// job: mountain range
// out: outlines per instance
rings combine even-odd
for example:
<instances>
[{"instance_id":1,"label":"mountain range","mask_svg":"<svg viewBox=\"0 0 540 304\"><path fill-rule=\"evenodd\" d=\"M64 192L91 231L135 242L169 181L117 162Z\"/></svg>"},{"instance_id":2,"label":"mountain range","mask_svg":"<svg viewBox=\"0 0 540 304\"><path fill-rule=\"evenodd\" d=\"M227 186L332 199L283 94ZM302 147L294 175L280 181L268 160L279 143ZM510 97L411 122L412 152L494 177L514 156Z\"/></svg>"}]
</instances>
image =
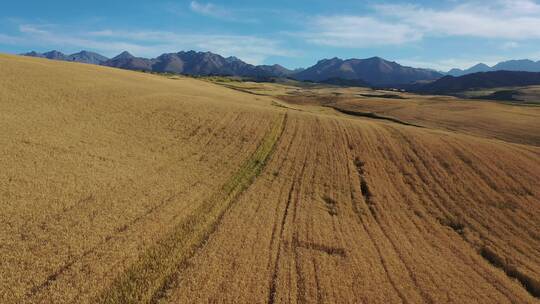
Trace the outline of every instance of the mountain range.
<instances>
[{"instance_id":1,"label":"mountain range","mask_svg":"<svg viewBox=\"0 0 540 304\"><path fill-rule=\"evenodd\" d=\"M96 64L124 69L146 71L192 75L227 75L256 78L291 78L303 81L322 82L337 84L352 84L366 86L388 86L400 84L409 84L418 81L432 81L444 76L439 73L431 70L408 67L377 57L362 59L350 59L344 60L336 58L322 60L313 66L307 69L290 70L280 65L251 65L235 57L225 57L209 52L182 51L177 53L167 53L151 59L134 56L126 51L110 59L96 53L83 51L69 56L57 51L52 51L45 53L30 52L22 55L52 59Z\"/></svg>"},{"instance_id":2,"label":"mountain range","mask_svg":"<svg viewBox=\"0 0 540 304\"><path fill-rule=\"evenodd\" d=\"M540 73L534 72L511 71L501 70L503 71L484 72L480 72L457 77L451 76L446 76L433 82L424 84L419 84L411 86L407 90L419 93L434 94L448 94L450 95L470 90L480 89L521 86L540 85Z\"/></svg>"},{"instance_id":3,"label":"mountain range","mask_svg":"<svg viewBox=\"0 0 540 304\"><path fill-rule=\"evenodd\" d=\"M445 74L452 76L458 77L459 76L481 72L506 71L513 71L536 72L540 72L540 61L536 62L528 59L522 59L520 60L512 60L501 62L491 67L483 63L480 63L470 68L464 70L458 69L452 69Z\"/></svg>"},{"instance_id":4,"label":"mountain range","mask_svg":"<svg viewBox=\"0 0 540 304\"><path fill-rule=\"evenodd\" d=\"M373 57L365 59L349 59L345 60L337 58L319 60L314 66L305 69L291 70L279 65L255 65L249 64L235 57L225 57L209 52L183 51L175 53L166 53L154 58L149 59L135 56L126 51L110 59L94 52L82 51L68 56L58 51L51 51L44 53L31 52L22 55L28 56L101 65L125 69L133 70L201 76L216 75L224 75L246 77L258 79L281 78L290 78L298 80L343 85L382 87L398 87L417 90L430 93L447 93L455 91L459 88L468 88L491 87L495 83L507 86L514 83L522 85L528 82L521 77L533 76L526 74L510 74L506 73L482 74L486 72L503 71L513 71L540 72L540 61L536 62L531 60L512 60L499 63L491 67L484 64L478 64L466 70L453 69L445 75L433 70L409 67L378 57ZM515 78L502 81L506 77ZM476 75L469 77L461 78L468 75Z\"/></svg>"},{"instance_id":5,"label":"mountain range","mask_svg":"<svg viewBox=\"0 0 540 304\"><path fill-rule=\"evenodd\" d=\"M43 53L38 53L34 51L24 54L23 55L27 56L45 58L54 60L58 60L78 62L92 64L101 64L108 60L108 58L99 54L93 52L85 51L81 51L81 52L69 55L66 55L58 51L54 50L49 52Z\"/></svg>"},{"instance_id":6,"label":"mountain range","mask_svg":"<svg viewBox=\"0 0 540 304\"><path fill-rule=\"evenodd\" d=\"M263 65L257 66L246 63L235 57L230 57L226 58L210 52L197 52L193 51L163 54L156 58L148 59L149 58L136 57L126 51L110 59L96 53L85 51L70 55L66 55L57 51L51 51L44 53L31 52L22 55L28 56L46 58L54 60L61 60L95 64L125 69L133 70L205 76L210 75L227 75L258 78L281 77L289 77L295 72L279 65Z\"/></svg>"},{"instance_id":7,"label":"mountain range","mask_svg":"<svg viewBox=\"0 0 540 304\"><path fill-rule=\"evenodd\" d=\"M437 72L431 70L408 67L403 66L395 62L391 62L378 57L363 59L352 59L344 60L337 58L321 60L315 65L294 75L294 78L301 80L307 80L317 82L324 82L329 79L363 80L370 84L377 86L390 86L398 84L406 84L424 80L435 80L444 76Z\"/></svg>"}]
</instances>

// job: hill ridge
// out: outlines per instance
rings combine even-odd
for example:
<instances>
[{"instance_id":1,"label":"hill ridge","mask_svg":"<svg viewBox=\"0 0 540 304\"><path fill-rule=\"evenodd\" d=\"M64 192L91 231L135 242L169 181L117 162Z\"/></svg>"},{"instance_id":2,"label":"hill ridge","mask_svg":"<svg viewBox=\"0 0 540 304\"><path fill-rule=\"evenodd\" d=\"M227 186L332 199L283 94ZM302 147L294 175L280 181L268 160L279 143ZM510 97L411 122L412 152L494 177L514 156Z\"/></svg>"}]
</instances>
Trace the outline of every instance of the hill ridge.
<instances>
[{"instance_id":1,"label":"hill ridge","mask_svg":"<svg viewBox=\"0 0 540 304\"><path fill-rule=\"evenodd\" d=\"M493 71L491 72L480 72L456 77L448 75L431 83L418 85L412 87L408 90L415 92L434 94L451 94L475 89L505 87L537 85L540 84L540 73L516 71Z\"/></svg>"},{"instance_id":2,"label":"hill ridge","mask_svg":"<svg viewBox=\"0 0 540 304\"><path fill-rule=\"evenodd\" d=\"M290 70L278 64L268 65L254 65L247 63L236 57L232 56L226 58L218 54L210 52L199 52L191 50L172 53L165 53L155 58L149 58L137 57L126 51L110 59L95 53L93 59L84 62L126 69L157 72L163 72L201 76L212 75L225 75L258 78L293 78L299 80L306 81L348 83L352 80L354 83L379 86L389 86L397 84L407 84L418 81L434 80L444 76L432 70L403 66L394 61L390 61L377 56L362 59L352 58L343 60L337 57L319 60L315 65L305 69ZM70 61L82 62L75 54L67 56L57 51L53 51L41 54L33 51L22 55L28 56Z\"/></svg>"},{"instance_id":3,"label":"hill ridge","mask_svg":"<svg viewBox=\"0 0 540 304\"><path fill-rule=\"evenodd\" d=\"M479 72L509 71L537 72L540 72L540 61L535 61L528 59L514 59L500 62L492 66L482 63L477 64L465 70L456 68L452 69L444 74L456 77L462 76Z\"/></svg>"}]
</instances>

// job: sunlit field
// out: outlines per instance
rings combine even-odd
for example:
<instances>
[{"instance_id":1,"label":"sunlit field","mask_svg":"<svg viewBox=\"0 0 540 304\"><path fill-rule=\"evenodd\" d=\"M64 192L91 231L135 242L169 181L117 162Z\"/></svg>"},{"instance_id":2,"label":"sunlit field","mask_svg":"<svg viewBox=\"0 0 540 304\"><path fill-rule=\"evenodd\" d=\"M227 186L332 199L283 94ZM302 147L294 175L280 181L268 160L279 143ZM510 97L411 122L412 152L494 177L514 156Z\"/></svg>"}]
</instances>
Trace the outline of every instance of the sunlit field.
<instances>
[{"instance_id":1,"label":"sunlit field","mask_svg":"<svg viewBox=\"0 0 540 304\"><path fill-rule=\"evenodd\" d=\"M180 76L170 77L82 64L0 54L0 288L0 303L466 303L538 303L540 292L540 108L454 98L293 83L244 83L215 78L197 79Z\"/></svg>"}]
</instances>

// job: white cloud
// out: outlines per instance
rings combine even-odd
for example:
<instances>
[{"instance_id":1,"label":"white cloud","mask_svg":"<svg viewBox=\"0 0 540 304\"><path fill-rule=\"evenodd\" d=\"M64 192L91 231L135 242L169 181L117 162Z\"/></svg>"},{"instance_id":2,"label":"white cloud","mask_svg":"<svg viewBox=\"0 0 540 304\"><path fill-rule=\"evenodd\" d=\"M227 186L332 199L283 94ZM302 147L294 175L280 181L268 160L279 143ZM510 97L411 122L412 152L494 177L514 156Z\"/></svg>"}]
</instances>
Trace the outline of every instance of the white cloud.
<instances>
[{"instance_id":1,"label":"white cloud","mask_svg":"<svg viewBox=\"0 0 540 304\"><path fill-rule=\"evenodd\" d=\"M270 39L246 35L193 34L188 34L160 31L120 31L108 29L90 32L77 32L66 34L65 29L50 26L42 27L38 25L24 24L19 26L19 35L11 36L0 34L0 43L34 46L42 46L50 49L55 48L66 51L77 51L81 49L86 49L96 51L108 56L113 56L125 50L129 51L137 56L154 57L166 52L176 52L182 50L191 50L210 51L226 56L235 56L250 63L259 64L263 62L270 56L277 56L294 57L296 53L282 47L279 41Z\"/></svg>"},{"instance_id":2,"label":"white cloud","mask_svg":"<svg viewBox=\"0 0 540 304\"><path fill-rule=\"evenodd\" d=\"M411 27L427 36L459 36L518 40L525 39L540 39L540 5L530 0L497 0L492 2L480 1L468 1L447 9L433 9L411 4L403 5L386 4L373 6L376 12L381 18L389 18L394 21Z\"/></svg>"},{"instance_id":3,"label":"white cloud","mask_svg":"<svg viewBox=\"0 0 540 304\"><path fill-rule=\"evenodd\" d=\"M226 21L244 23L256 23L259 21L244 14L250 11L249 10L243 9L231 9L227 8L208 2L209 3L204 3L196 1L191 1L189 6L191 10L196 13L201 15L218 19Z\"/></svg>"},{"instance_id":4,"label":"white cloud","mask_svg":"<svg viewBox=\"0 0 540 304\"><path fill-rule=\"evenodd\" d=\"M190 4L190 9L194 12L204 15L209 16L220 18L231 18L231 12L227 10L226 9L215 5L211 3L201 3L197 1L192 1Z\"/></svg>"},{"instance_id":5,"label":"white cloud","mask_svg":"<svg viewBox=\"0 0 540 304\"><path fill-rule=\"evenodd\" d=\"M144 54L148 54L154 52L154 47L130 42L122 39L118 39L113 41L108 41L96 39L89 39L87 33L74 33L67 35L60 29L55 29L51 26L43 26L28 24L19 25L20 36L16 36L18 45L42 45L46 47L70 50L83 49L95 50L107 55L113 55L125 50L135 53Z\"/></svg>"},{"instance_id":6,"label":"white cloud","mask_svg":"<svg viewBox=\"0 0 540 304\"><path fill-rule=\"evenodd\" d=\"M317 16L306 22L310 30L295 34L312 43L340 47L359 48L384 45L399 45L419 41L426 37L469 37L512 40L515 44L518 40L540 39L540 4L532 0L497 0L491 1L470 0L451 3L451 7L439 8L429 8L414 4L377 4L370 7L374 10L368 15Z\"/></svg>"},{"instance_id":7,"label":"white cloud","mask_svg":"<svg viewBox=\"0 0 540 304\"><path fill-rule=\"evenodd\" d=\"M531 15L536 15L540 14L540 4L539 4L532 0L499 0L494 2L502 6L506 12L514 14Z\"/></svg>"},{"instance_id":8,"label":"white cloud","mask_svg":"<svg viewBox=\"0 0 540 304\"><path fill-rule=\"evenodd\" d=\"M44 35L48 34L48 32L38 26L31 25L27 24L24 24L19 26L19 31L23 33L32 34Z\"/></svg>"},{"instance_id":9,"label":"white cloud","mask_svg":"<svg viewBox=\"0 0 540 304\"><path fill-rule=\"evenodd\" d=\"M515 49L520 47L520 44L516 42L512 41L508 41L510 42L506 42L501 45L501 49L504 50L508 50Z\"/></svg>"},{"instance_id":10,"label":"white cloud","mask_svg":"<svg viewBox=\"0 0 540 304\"><path fill-rule=\"evenodd\" d=\"M194 49L198 50L211 51L226 56L236 56L247 62L255 64L261 63L270 56L277 56L292 57L296 56L296 52L281 47L280 43L276 40L245 35L196 34L184 34L162 31L118 31L106 30L102 31L88 33L91 36L115 40L122 39L137 43L151 43L157 51L152 54L147 54L144 56L153 56L166 52L175 52L181 50Z\"/></svg>"},{"instance_id":11,"label":"white cloud","mask_svg":"<svg viewBox=\"0 0 540 304\"><path fill-rule=\"evenodd\" d=\"M316 30L300 34L308 41L316 44L340 47L366 47L376 45L397 45L422 39L422 34L417 32L411 27L405 24L393 24L380 21L371 17L347 16L320 16L313 19L311 26Z\"/></svg>"}]
</instances>

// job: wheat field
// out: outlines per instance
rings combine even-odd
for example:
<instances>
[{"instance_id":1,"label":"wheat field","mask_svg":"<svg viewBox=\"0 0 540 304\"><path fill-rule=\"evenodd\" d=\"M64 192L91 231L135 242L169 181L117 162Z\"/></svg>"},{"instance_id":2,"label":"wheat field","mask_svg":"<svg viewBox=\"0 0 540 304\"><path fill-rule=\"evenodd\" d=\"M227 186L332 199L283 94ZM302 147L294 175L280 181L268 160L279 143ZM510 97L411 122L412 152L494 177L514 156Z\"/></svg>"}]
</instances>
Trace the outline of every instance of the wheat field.
<instances>
[{"instance_id":1,"label":"wheat field","mask_svg":"<svg viewBox=\"0 0 540 304\"><path fill-rule=\"evenodd\" d=\"M336 88L303 90L279 85L240 89L183 77L166 77L80 64L0 54L0 303L539 303L540 292L540 149L537 144L539 129L536 108L517 108L507 105L472 104L477 120L452 114L452 104L442 112L436 107L417 111L423 97L408 96L391 115L396 121L351 115L349 111L362 111L366 104L376 108L376 100L363 103L347 95L329 100ZM518 120L516 127L505 128L518 115L531 118Z\"/></svg>"}]
</instances>

